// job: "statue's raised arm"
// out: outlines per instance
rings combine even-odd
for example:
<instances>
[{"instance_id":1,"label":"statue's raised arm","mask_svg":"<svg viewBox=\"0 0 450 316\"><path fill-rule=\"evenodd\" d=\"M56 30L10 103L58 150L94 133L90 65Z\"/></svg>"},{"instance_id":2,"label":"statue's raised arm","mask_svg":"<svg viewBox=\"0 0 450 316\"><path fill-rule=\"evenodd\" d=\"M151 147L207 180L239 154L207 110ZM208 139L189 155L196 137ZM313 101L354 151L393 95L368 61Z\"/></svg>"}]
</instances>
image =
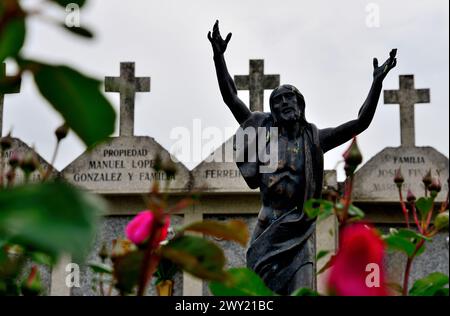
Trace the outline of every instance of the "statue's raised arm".
<instances>
[{"instance_id":1,"label":"statue's raised arm","mask_svg":"<svg viewBox=\"0 0 450 316\"><path fill-rule=\"evenodd\" d=\"M221 93L224 101L231 111L237 121L241 124L249 118L251 114L251 112L247 106L239 99L234 82L228 71L224 57L225 52L232 35L230 32L224 40L221 35L219 29L218 21L216 21L214 25L212 34L208 32L208 38L211 43L213 50L215 67Z\"/></svg>"},{"instance_id":2,"label":"statue's raised arm","mask_svg":"<svg viewBox=\"0 0 450 316\"><path fill-rule=\"evenodd\" d=\"M332 149L344 143L367 129L373 119L382 89L382 82L391 69L395 68L397 61L396 56L397 50L393 49L390 53L389 57L383 65L379 66L377 58L373 58L373 65L374 69L373 74L373 83L366 99L359 111L357 119L348 122L334 128L327 128L319 131L321 147L324 153L325 152Z\"/></svg>"}]
</instances>

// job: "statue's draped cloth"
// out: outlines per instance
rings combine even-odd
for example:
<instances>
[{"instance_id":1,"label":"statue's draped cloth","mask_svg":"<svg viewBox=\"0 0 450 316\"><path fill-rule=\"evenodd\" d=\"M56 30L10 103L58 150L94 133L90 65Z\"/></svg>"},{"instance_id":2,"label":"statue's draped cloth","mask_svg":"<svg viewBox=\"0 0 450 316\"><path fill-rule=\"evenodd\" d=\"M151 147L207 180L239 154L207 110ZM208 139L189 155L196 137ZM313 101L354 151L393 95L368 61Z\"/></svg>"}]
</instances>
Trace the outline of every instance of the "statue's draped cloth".
<instances>
[{"instance_id":1,"label":"statue's draped cloth","mask_svg":"<svg viewBox=\"0 0 450 316\"><path fill-rule=\"evenodd\" d=\"M267 286L277 293L285 292L287 285L302 266L309 263L315 267L315 250L314 241L315 221L310 219L303 211L303 203L311 198L320 198L323 178L323 154L320 145L317 128L312 124L307 123L303 131L303 148L305 157L305 168L304 172L305 182L305 191L303 196L299 198L297 207L285 212L269 224L258 236L254 236L247 252L247 266L253 270L263 279ZM255 138L248 138L243 142L235 142L236 157L240 157L241 161L237 160L237 165L242 175L250 188L254 189L260 186L260 162L251 160L248 152L249 144L254 141L258 145L257 132ZM242 124L238 133L249 127L255 128L264 127L268 133L275 125L270 113L253 112L249 119ZM266 148L269 148L270 137L266 137ZM242 157L247 159L242 163ZM314 267L312 273L316 272Z\"/></svg>"}]
</instances>

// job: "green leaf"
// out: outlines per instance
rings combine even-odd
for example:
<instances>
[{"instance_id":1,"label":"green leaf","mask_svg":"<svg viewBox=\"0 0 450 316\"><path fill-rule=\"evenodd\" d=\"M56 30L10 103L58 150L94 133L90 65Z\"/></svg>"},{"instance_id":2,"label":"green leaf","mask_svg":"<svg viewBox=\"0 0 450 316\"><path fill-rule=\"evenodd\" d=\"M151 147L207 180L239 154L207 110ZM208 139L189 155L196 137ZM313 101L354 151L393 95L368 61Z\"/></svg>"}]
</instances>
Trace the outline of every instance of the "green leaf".
<instances>
[{"instance_id":1,"label":"green leaf","mask_svg":"<svg viewBox=\"0 0 450 316\"><path fill-rule=\"evenodd\" d=\"M114 267L113 273L116 280L116 288L120 290L123 294L127 294L132 293L133 289L138 285L142 264L144 257L144 251L133 251L119 257L115 257L113 261Z\"/></svg>"},{"instance_id":2,"label":"green leaf","mask_svg":"<svg viewBox=\"0 0 450 316\"><path fill-rule=\"evenodd\" d=\"M328 250L321 250L321 252L320 250L316 256L316 261L318 261L330 253L330 251Z\"/></svg>"},{"instance_id":3,"label":"green leaf","mask_svg":"<svg viewBox=\"0 0 450 316\"><path fill-rule=\"evenodd\" d=\"M414 296L430 296L446 294L448 295L448 288L446 291L444 288L449 282L449 277L444 274L439 272L435 272L422 279L417 280L409 292L409 295Z\"/></svg>"},{"instance_id":4,"label":"green leaf","mask_svg":"<svg viewBox=\"0 0 450 316\"><path fill-rule=\"evenodd\" d=\"M78 27L69 27L65 24L61 24L62 28L63 27L68 31L76 35L91 39L92 37L93 39L94 35L91 31L86 28L80 26Z\"/></svg>"},{"instance_id":5,"label":"green leaf","mask_svg":"<svg viewBox=\"0 0 450 316\"><path fill-rule=\"evenodd\" d=\"M30 256L31 258L35 263L44 265L51 266L55 264L56 262L52 257L44 253L40 252L31 252Z\"/></svg>"},{"instance_id":6,"label":"green leaf","mask_svg":"<svg viewBox=\"0 0 450 316\"><path fill-rule=\"evenodd\" d=\"M225 257L222 249L212 242L197 236L180 236L169 241L169 243L161 248L161 253L163 257L172 261L178 265L184 270L199 278L210 280L224 281L228 277L224 270L225 262Z\"/></svg>"},{"instance_id":7,"label":"green leaf","mask_svg":"<svg viewBox=\"0 0 450 316\"><path fill-rule=\"evenodd\" d=\"M34 62L27 62L27 66L33 70L35 81L41 93L50 103L63 117L72 130L81 138L88 147L93 145L98 142L102 141L113 133L115 122L115 113L113 108L109 102L100 91L100 82L84 75L71 68L64 66L54 66L42 64Z\"/></svg>"},{"instance_id":8,"label":"green leaf","mask_svg":"<svg viewBox=\"0 0 450 316\"><path fill-rule=\"evenodd\" d=\"M155 284L157 284L163 281L168 280L173 280L175 275L179 270L178 266L171 261L165 258L162 258L159 262L157 269L154 274L156 278L156 280Z\"/></svg>"},{"instance_id":9,"label":"green leaf","mask_svg":"<svg viewBox=\"0 0 450 316\"><path fill-rule=\"evenodd\" d=\"M196 232L212 236L226 240L236 241L245 247L249 238L249 232L246 223L242 221L238 220L232 220L225 222L216 221L210 220L204 220L204 221L192 223L181 229L181 231L187 231Z\"/></svg>"},{"instance_id":10,"label":"green leaf","mask_svg":"<svg viewBox=\"0 0 450 316\"><path fill-rule=\"evenodd\" d=\"M418 199L416 203L416 206L420 213L423 219L424 218L425 218L432 209L433 208L434 198L430 197L429 198L423 197L422 197Z\"/></svg>"},{"instance_id":11,"label":"green leaf","mask_svg":"<svg viewBox=\"0 0 450 316\"><path fill-rule=\"evenodd\" d=\"M334 259L336 255L332 255L328 261L323 266L317 273L316 271L316 275L318 275L324 272L330 268L334 263Z\"/></svg>"},{"instance_id":12,"label":"green leaf","mask_svg":"<svg viewBox=\"0 0 450 316\"><path fill-rule=\"evenodd\" d=\"M431 241L431 238L425 236L413 230L404 228L402 228L397 230L397 234L405 238L410 238L420 240L420 239L424 239L430 241Z\"/></svg>"},{"instance_id":13,"label":"green leaf","mask_svg":"<svg viewBox=\"0 0 450 316\"><path fill-rule=\"evenodd\" d=\"M0 234L6 238L12 243L21 245L34 251L42 252L54 258L61 253L71 253L75 261L81 261L88 252L96 230L98 215L104 208L104 203L98 198L63 182L48 182L0 190Z\"/></svg>"},{"instance_id":14,"label":"green leaf","mask_svg":"<svg viewBox=\"0 0 450 316\"><path fill-rule=\"evenodd\" d=\"M113 271L111 267L103 263L95 262L91 262L87 264L92 270L93 272L98 273L112 274Z\"/></svg>"},{"instance_id":15,"label":"green leaf","mask_svg":"<svg viewBox=\"0 0 450 316\"><path fill-rule=\"evenodd\" d=\"M434 293L434 296L449 296L449 288L442 288L438 290Z\"/></svg>"},{"instance_id":16,"label":"green leaf","mask_svg":"<svg viewBox=\"0 0 450 316\"><path fill-rule=\"evenodd\" d=\"M317 292L311 289L307 288L301 288L299 289L298 289L291 294L291 296L319 296L321 295Z\"/></svg>"},{"instance_id":17,"label":"green leaf","mask_svg":"<svg viewBox=\"0 0 450 316\"><path fill-rule=\"evenodd\" d=\"M361 209L352 204L349 207L349 214L352 216L356 217L356 218L360 219L364 218L365 214Z\"/></svg>"},{"instance_id":18,"label":"green leaf","mask_svg":"<svg viewBox=\"0 0 450 316\"><path fill-rule=\"evenodd\" d=\"M271 296L275 295L264 283L262 279L254 272L247 268L233 268L229 270L228 269L229 279L227 282L210 282L209 287L212 294L216 296Z\"/></svg>"},{"instance_id":19,"label":"green leaf","mask_svg":"<svg viewBox=\"0 0 450 316\"><path fill-rule=\"evenodd\" d=\"M7 57L16 57L20 51L25 41L26 34L26 30L25 19L22 17L18 18L15 18L8 22L0 31L0 63L4 61ZM4 17L0 16L0 20Z\"/></svg>"},{"instance_id":20,"label":"green leaf","mask_svg":"<svg viewBox=\"0 0 450 316\"><path fill-rule=\"evenodd\" d=\"M70 4L77 4L80 8L83 7L86 2L86 0L50 0L56 3L65 8L66 7Z\"/></svg>"},{"instance_id":21,"label":"green leaf","mask_svg":"<svg viewBox=\"0 0 450 316\"><path fill-rule=\"evenodd\" d=\"M333 203L327 200L319 199L310 199L305 203L304 208L305 212L309 218L314 218L319 217L320 221L326 218L332 214L333 212L333 207L334 207Z\"/></svg>"},{"instance_id":22,"label":"green leaf","mask_svg":"<svg viewBox=\"0 0 450 316\"><path fill-rule=\"evenodd\" d=\"M419 241L423 239L430 240L430 238L426 237L421 234L409 229L401 229L397 230L393 228L388 235L383 236L384 240L388 246L390 248L394 250L398 250L406 253L408 257L412 256ZM424 249L424 245L418 251L416 255L420 255Z\"/></svg>"},{"instance_id":23,"label":"green leaf","mask_svg":"<svg viewBox=\"0 0 450 316\"><path fill-rule=\"evenodd\" d=\"M396 235L389 235L385 236L384 240L390 249L405 252L408 257L412 256L415 250L415 244L410 240L395 234Z\"/></svg>"}]
</instances>

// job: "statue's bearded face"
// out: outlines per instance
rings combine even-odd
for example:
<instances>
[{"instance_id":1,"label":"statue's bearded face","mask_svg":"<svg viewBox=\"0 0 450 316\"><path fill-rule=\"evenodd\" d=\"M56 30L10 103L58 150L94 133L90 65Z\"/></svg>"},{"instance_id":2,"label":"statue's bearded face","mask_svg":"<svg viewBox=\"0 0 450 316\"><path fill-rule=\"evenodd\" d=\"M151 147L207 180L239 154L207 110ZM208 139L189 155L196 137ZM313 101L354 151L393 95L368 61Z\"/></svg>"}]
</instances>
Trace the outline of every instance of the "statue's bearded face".
<instances>
[{"instance_id":1,"label":"statue's bearded face","mask_svg":"<svg viewBox=\"0 0 450 316\"><path fill-rule=\"evenodd\" d=\"M271 106L272 114L277 122L284 123L291 123L298 122L302 115L300 107L298 103L297 97L295 93L291 91L286 91L279 94L274 95L272 101L272 108Z\"/></svg>"}]
</instances>

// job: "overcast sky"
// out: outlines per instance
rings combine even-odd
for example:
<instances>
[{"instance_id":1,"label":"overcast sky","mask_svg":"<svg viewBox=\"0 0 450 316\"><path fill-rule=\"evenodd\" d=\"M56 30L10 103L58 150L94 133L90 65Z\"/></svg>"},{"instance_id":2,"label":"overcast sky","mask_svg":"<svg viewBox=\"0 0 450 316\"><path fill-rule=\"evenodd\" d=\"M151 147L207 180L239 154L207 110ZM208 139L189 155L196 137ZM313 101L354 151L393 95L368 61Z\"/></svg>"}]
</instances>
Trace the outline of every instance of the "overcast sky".
<instances>
[{"instance_id":1,"label":"overcast sky","mask_svg":"<svg viewBox=\"0 0 450 316\"><path fill-rule=\"evenodd\" d=\"M151 92L139 94L136 100L135 134L152 136L168 150L175 141L170 139L171 128L182 126L192 129L193 119L200 119L203 127L215 126L225 131L226 127L238 127L231 113L222 101L215 74L211 48L206 36L216 19L220 19L221 33L234 32L225 57L232 75L248 74L249 59L264 59L266 74L280 74L281 82L295 85L305 95L307 119L321 128L335 126L355 118L366 96L372 81L372 58L377 57L383 63L391 48L398 48L398 65L389 75L384 84L384 89L398 89L398 75L403 74L415 74L416 88L431 88L431 104L416 105L416 145L421 146L433 146L448 157L449 151L449 29L448 0L319 1L215 0L88 0L88 4L81 12L81 23L95 32L96 38L92 41L80 39L36 18L28 24L28 35L24 52L27 57L39 58L55 64L69 64L96 78L119 75L120 61L135 61L137 76L151 76ZM49 161L55 144L53 130L62 123L61 117L39 95L31 79L24 78L21 95L6 95L3 133L13 128L13 134L35 148ZM358 138L365 162L386 146L400 146L399 109L398 105L384 105L381 97L372 125ZM55 166L61 170L80 155L85 149L81 141L73 133L63 144ZM325 155L325 168L334 168L346 146L342 145ZM367 16L375 11L365 11L371 2L379 8L379 27L368 27ZM118 111L119 95L107 93L108 97ZM239 92L240 97L248 104L248 92ZM199 162L183 161L190 170ZM63 11L48 7L48 12L54 15ZM41 1L26 0L27 5L34 6ZM266 91L266 111L270 91ZM15 66L8 62L8 73Z\"/></svg>"}]
</instances>

